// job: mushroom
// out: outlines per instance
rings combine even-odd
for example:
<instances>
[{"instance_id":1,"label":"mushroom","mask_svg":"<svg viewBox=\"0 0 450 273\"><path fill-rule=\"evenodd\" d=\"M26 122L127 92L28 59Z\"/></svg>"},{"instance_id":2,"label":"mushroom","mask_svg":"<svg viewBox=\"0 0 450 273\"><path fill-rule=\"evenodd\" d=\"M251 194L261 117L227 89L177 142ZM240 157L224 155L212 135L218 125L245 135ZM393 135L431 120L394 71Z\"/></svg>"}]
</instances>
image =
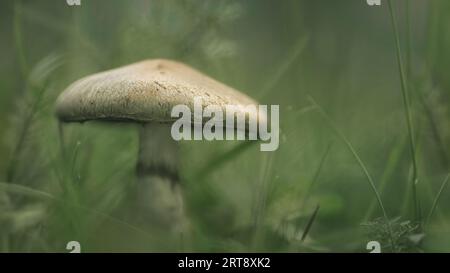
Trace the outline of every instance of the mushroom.
<instances>
[{"instance_id":1,"label":"mushroom","mask_svg":"<svg viewBox=\"0 0 450 273\"><path fill-rule=\"evenodd\" d=\"M164 227L175 227L182 228L186 223L183 206L183 199L179 180L179 148L176 141L171 137L171 125L177 118L171 116L172 108L177 105L185 105L193 110L194 98L201 98L204 106L217 106L222 109L227 105L235 105L244 112L244 106L251 105L258 105L255 101L240 92L229 87L184 64L170 60L157 59L147 60L85 77L71 84L58 98L56 104L56 114L61 122L82 122L92 120L100 120L141 123L140 134L139 154L137 164L137 200L138 208L143 209L146 215ZM251 120L258 122L258 112L246 112L246 124ZM205 122L202 118L201 123Z\"/></svg>"}]
</instances>

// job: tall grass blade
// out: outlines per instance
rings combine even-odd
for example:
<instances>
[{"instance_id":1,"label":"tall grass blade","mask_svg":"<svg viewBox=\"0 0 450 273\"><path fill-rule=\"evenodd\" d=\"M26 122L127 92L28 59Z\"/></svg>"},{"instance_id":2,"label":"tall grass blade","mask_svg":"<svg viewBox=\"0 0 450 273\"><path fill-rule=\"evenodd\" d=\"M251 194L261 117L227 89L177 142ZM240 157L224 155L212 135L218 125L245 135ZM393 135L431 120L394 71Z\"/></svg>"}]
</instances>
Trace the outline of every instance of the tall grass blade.
<instances>
[{"instance_id":1,"label":"tall grass blade","mask_svg":"<svg viewBox=\"0 0 450 273\"><path fill-rule=\"evenodd\" d=\"M407 79L405 73L402 57L402 52L400 44L399 32L395 12L393 8L392 0L388 0L388 4L390 16L394 34L396 49L397 63L400 75L401 87L404 109L405 116L409 138L410 151L413 169L412 184L412 188L414 211L414 216L416 221L421 222L419 209L417 192L418 174L418 170L416 156L415 141L412 120L410 102L409 96Z\"/></svg>"},{"instance_id":2,"label":"tall grass blade","mask_svg":"<svg viewBox=\"0 0 450 273\"><path fill-rule=\"evenodd\" d=\"M197 180L201 180L203 179L228 162L229 162L237 157L252 146L254 144L259 142L256 141L246 141L239 144L230 150L210 160L208 164L203 167L197 172L193 175L193 179Z\"/></svg>"},{"instance_id":3,"label":"tall grass blade","mask_svg":"<svg viewBox=\"0 0 450 273\"><path fill-rule=\"evenodd\" d=\"M54 71L60 67L63 63L61 56L56 54L50 54L42 59L33 67L27 80L27 87L30 88L31 93L26 95L30 96L30 101L26 106L23 113L17 108L16 113L20 120L14 124L13 130L17 131L16 134L16 143L13 144L12 156L6 169L6 182L12 182L15 178L16 170L20 155L25 146L26 138L27 138L37 114L42 104L49 86L50 77ZM25 97L20 103L28 103Z\"/></svg>"},{"instance_id":4,"label":"tall grass blade","mask_svg":"<svg viewBox=\"0 0 450 273\"><path fill-rule=\"evenodd\" d=\"M301 242L303 242L307 236L316 218L318 212L320 208L320 205L317 205L307 224L301 238Z\"/></svg>"},{"instance_id":5,"label":"tall grass blade","mask_svg":"<svg viewBox=\"0 0 450 273\"><path fill-rule=\"evenodd\" d=\"M346 145L352 154L363 171L372 190L375 196L379 206L383 214L384 219L388 227L390 240L393 250L395 249L393 233L390 223L388 215L384 206L380 195L376 187L372 177L369 172L367 168L358 154L350 142L337 126L334 123L329 116L321 106L310 96L308 98L313 105L314 105L336 133Z\"/></svg>"},{"instance_id":6,"label":"tall grass blade","mask_svg":"<svg viewBox=\"0 0 450 273\"><path fill-rule=\"evenodd\" d=\"M450 180L450 172L446 177L442 183L440 188L434 200L431 208L427 217L427 222L425 223L429 223L430 220L437 207L439 201L441 196L447 185Z\"/></svg>"},{"instance_id":7,"label":"tall grass blade","mask_svg":"<svg viewBox=\"0 0 450 273\"><path fill-rule=\"evenodd\" d=\"M14 9L13 26L14 40L17 53L18 62L20 67L20 69L22 76L22 81L26 82L28 75L28 68L27 59L25 53L23 40L22 29L22 1L20 0L15 1Z\"/></svg>"},{"instance_id":8,"label":"tall grass blade","mask_svg":"<svg viewBox=\"0 0 450 273\"><path fill-rule=\"evenodd\" d=\"M289 70L289 69L297 60L300 57L306 46L309 38L301 37L298 41L293 47L293 49L287 55L284 60L277 68L275 72L273 77L269 78L269 81L265 85L259 94L258 93L259 98L263 98L269 94L269 93L282 78Z\"/></svg>"},{"instance_id":9,"label":"tall grass blade","mask_svg":"<svg viewBox=\"0 0 450 273\"><path fill-rule=\"evenodd\" d=\"M81 205L75 204L70 203L60 199L48 193L25 186L17 184L13 184L5 182L0 182L0 189L10 193L18 194L53 202L58 203L61 205L67 205L67 206L81 209L87 212L105 219L111 222L135 231L146 236L153 237L145 231L128 223L124 221L111 216L109 214L90 208Z\"/></svg>"},{"instance_id":10,"label":"tall grass blade","mask_svg":"<svg viewBox=\"0 0 450 273\"><path fill-rule=\"evenodd\" d=\"M2 190L11 193L23 195L29 197L53 201L57 201L58 199L52 195L48 193L41 191L25 186L17 184L12 184L8 182L0 182L0 190Z\"/></svg>"},{"instance_id":11,"label":"tall grass blade","mask_svg":"<svg viewBox=\"0 0 450 273\"><path fill-rule=\"evenodd\" d=\"M381 178L379 183L378 190L381 194L384 192L389 180L398 168L401 161L402 156L405 150L407 143L407 136L404 136L400 142L393 149L390 153L385 167ZM376 207L376 200L373 200L369 206L369 207L364 218L364 222L368 221L374 212Z\"/></svg>"},{"instance_id":12,"label":"tall grass blade","mask_svg":"<svg viewBox=\"0 0 450 273\"><path fill-rule=\"evenodd\" d=\"M310 197L312 190L314 186L317 182L319 176L323 168L323 167L332 145L331 144L328 144L326 150L322 156L320 160L319 164L315 172L312 180L310 184L307 189L301 204L300 211L303 211Z\"/></svg>"}]
</instances>

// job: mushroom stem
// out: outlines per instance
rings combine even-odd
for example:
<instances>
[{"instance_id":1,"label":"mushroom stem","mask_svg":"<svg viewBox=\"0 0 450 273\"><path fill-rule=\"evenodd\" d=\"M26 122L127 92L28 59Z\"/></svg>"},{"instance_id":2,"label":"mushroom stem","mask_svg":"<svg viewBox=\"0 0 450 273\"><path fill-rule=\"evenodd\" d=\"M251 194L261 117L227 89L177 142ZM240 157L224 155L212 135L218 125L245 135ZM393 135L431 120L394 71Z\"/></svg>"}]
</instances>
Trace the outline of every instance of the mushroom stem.
<instances>
[{"instance_id":1,"label":"mushroom stem","mask_svg":"<svg viewBox=\"0 0 450 273\"><path fill-rule=\"evenodd\" d=\"M178 230L183 229L186 219L184 215L183 200L178 174L179 160L179 148L177 142L173 140L170 134L170 125L166 124L152 123L145 123L141 129L140 134L140 141L139 154L137 168L138 183L137 188L137 195L138 207L141 211L140 215L147 221L162 228Z\"/></svg>"}]
</instances>

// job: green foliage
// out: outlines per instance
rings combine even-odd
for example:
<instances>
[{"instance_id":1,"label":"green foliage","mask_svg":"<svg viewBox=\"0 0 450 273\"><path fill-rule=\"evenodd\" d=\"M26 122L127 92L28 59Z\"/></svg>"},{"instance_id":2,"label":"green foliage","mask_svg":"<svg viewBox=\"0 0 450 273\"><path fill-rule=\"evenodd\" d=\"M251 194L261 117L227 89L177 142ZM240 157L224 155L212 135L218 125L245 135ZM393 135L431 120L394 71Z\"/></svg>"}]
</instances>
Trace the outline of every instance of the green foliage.
<instances>
[{"instance_id":1,"label":"green foliage","mask_svg":"<svg viewBox=\"0 0 450 273\"><path fill-rule=\"evenodd\" d=\"M449 234L439 232L448 226L450 214L448 196L450 145L450 55L449 4L447 0L404 0L383 2L383 8L365 7L363 1L289 0L275 4L269 0L249 1L231 0L205 1L183 0L151 1L137 0L130 4L120 0L82 1L82 9L50 0L26 1L1 1L0 13L0 76L0 252L26 252L35 251L64 252L67 241L80 240L83 251L340 251L365 251L367 241L379 240L383 251L397 252L450 251L437 241L449 240ZM136 189L135 169L138 150L138 127L119 123L59 124L54 115L54 103L59 93L79 77L147 58L167 58L185 62L267 104L280 104L280 149L273 153L261 153L256 142L181 142L181 178L191 227L189 233L177 238L139 223L139 212L133 210L133 195Z\"/></svg>"},{"instance_id":2,"label":"green foliage","mask_svg":"<svg viewBox=\"0 0 450 273\"><path fill-rule=\"evenodd\" d=\"M366 229L368 238L378 241L381 245L382 252L422 252L420 245L425 235L419 231L419 225L414 224L410 221L401 221L400 216L389 221L389 226L387 225L385 220L381 218L362 224ZM393 239L391 244L390 233L391 233L390 228L392 232Z\"/></svg>"}]
</instances>

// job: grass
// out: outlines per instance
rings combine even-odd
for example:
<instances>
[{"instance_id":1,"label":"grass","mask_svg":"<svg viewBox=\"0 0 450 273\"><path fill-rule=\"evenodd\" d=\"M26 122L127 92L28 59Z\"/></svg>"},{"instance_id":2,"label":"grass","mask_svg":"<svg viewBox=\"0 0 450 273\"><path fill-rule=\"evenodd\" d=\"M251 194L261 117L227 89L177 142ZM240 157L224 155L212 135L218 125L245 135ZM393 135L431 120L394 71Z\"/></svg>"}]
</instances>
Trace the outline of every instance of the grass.
<instances>
[{"instance_id":1,"label":"grass","mask_svg":"<svg viewBox=\"0 0 450 273\"><path fill-rule=\"evenodd\" d=\"M313 224L315 220L317 215L320 208L320 207L321 206L317 205L309 220L306 225L303 233L300 240L301 240L302 243L306 238L311 229L312 225Z\"/></svg>"},{"instance_id":2,"label":"grass","mask_svg":"<svg viewBox=\"0 0 450 273\"><path fill-rule=\"evenodd\" d=\"M304 193L302 203L299 210L302 211L306 208L306 205L310 199L313 192L312 191L318 182L318 180L319 176L323 169L326 160L329 154L332 145L328 143L326 150L321 158L313 177L310 184Z\"/></svg>"},{"instance_id":3,"label":"grass","mask_svg":"<svg viewBox=\"0 0 450 273\"><path fill-rule=\"evenodd\" d=\"M406 138L404 138L398 143L390 153L387 161L379 184L378 189L381 196L385 192L389 182L392 178L394 174L399 167L399 163L401 162L401 155L403 154L405 147L407 143ZM364 218L364 222L366 222L372 217L376 207L377 201L373 200L368 208Z\"/></svg>"},{"instance_id":4,"label":"grass","mask_svg":"<svg viewBox=\"0 0 450 273\"><path fill-rule=\"evenodd\" d=\"M373 192L376 199L383 215L384 220L387 226L389 240L390 242L391 248L395 253L396 247L394 240L393 233L388 215L379 192L372 177L364 163L358 154L353 146L347 138L337 126L333 122L329 116L319 104L310 96L309 99L313 105L317 108L320 114L326 119L330 126L341 139L345 144L355 159L365 175L370 187Z\"/></svg>"},{"instance_id":5,"label":"grass","mask_svg":"<svg viewBox=\"0 0 450 273\"><path fill-rule=\"evenodd\" d=\"M22 1L19 0L14 2L14 37L15 45L19 62L22 78L25 82L27 80L28 76L28 64L27 59L25 54L24 43L22 35L22 29L21 31L22 25Z\"/></svg>"},{"instance_id":6,"label":"grass","mask_svg":"<svg viewBox=\"0 0 450 273\"><path fill-rule=\"evenodd\" d=\"M426 223L430 223L429 222L435 211L437 207L442 194L447 186L448 183L450 179L450 173L449 173L444 180L434 200L431 208L428 215Z\"/></svg>"},{"instance_id":7,"label":"grass","mask_svg":"<svg viewBox=\"0 0 450 273\"><path fill-rule=\"evenodd\" d=\"M284 57L282 61L275 69L272 76L271 76L258 95L259 98L263 99L272 91L276 90L276 87L285 74L287 74L292 67L299 59L307 44L308 38L300 36L298 40L294 45L290 51Z\"/></svg>"},{"instance_id":8,"label":"grass","mask_svg":"<svg viewBox=\"0 0 450 273\"><path fill-rule=\"evenodd\" d=\"M392 27L394 33L397 63L400 76L401 88L406 121L409 139L409 145L410 153L412 164L413 172L411 184L412 190L412 194L414 210L414 217L417 222L421 223L421 214L419 210L419 203L417 191L418 175L418 169L416 157L416 152L414 134L413 124L411 112L411 105L408 87L407 76L406 76L403 62L402 57L402 52L400 42L399 33L396 16L391 0L388 0L388 4ZM409 23L408 25L408 31L407 40L411 39L410 38L409 31ZM410 50L410 46L408 46L408 53Z\"/></svg>"},{"instance_id":9,"label":"grass","mask_svg":"<svg viewBox=\"0 0 450 273\"><path fill-rule=\"evenodd\" d=\"M74 204L58 198L48 193L33 189L28 187L4 182L0 182L0 187L5 191L14 194L24 195L31 198L35 198L43 200L47 202L56 203L60 206L66 206L74 208L80 209L89 214L91 214L97 217L103 218L112 223L123 226L126 228L139 233L148 237L153 237L148 232L130 224L126 222L111 216L106 213L81 206L77 204Z\"/></svg>"},{"instance_id":10,"label":"grass","mask_svg":"<svg viewBox=\"0 0 450 273\"><path fill-rule=\"evenodd\" d=\"M1 35L0 58L4 61L0 67L0 175L0 252L66 252L65 246L68 241L81 241L83 251L180 251L223 252L274 251L278 252L309 251L366 252L367 241L380 240L383 251L450 251L435 241L444 242L450 238L437 232L446 228L449 217L447 191L449 181L448 154L450 137L448 107L449 103L448 54L447 4L443 1L426 2L415 0L386 2L391 24L385 25L386 9L364 7L357 1L345 5L324 0L310 1L289 0L274 6L268 1L219 1L214 5L188 0L170 0L159 2L136 1L134 5L124 5L122 1L112 0L106 5L102 1L86 2L81 9L52 4L48 1L8 1L0 3ZM169 58L185 62L264 103L280 105L280 147L275 154L260 153L257 142L181 142L181 175L192 225L189 233L168 242L169 235L140 224L138 212L130 208L135 187L135 168L138 140L137 127L120 124L116 126L100 123L60 125L54 117L54 102L59 93L73 81L85 75L148 58ZM426 26L416 17L429 17L430 23ZM424 14L429 4L432 15ZM394 56L397 67L390 67Z\"/></svg>"}]
</instances>

